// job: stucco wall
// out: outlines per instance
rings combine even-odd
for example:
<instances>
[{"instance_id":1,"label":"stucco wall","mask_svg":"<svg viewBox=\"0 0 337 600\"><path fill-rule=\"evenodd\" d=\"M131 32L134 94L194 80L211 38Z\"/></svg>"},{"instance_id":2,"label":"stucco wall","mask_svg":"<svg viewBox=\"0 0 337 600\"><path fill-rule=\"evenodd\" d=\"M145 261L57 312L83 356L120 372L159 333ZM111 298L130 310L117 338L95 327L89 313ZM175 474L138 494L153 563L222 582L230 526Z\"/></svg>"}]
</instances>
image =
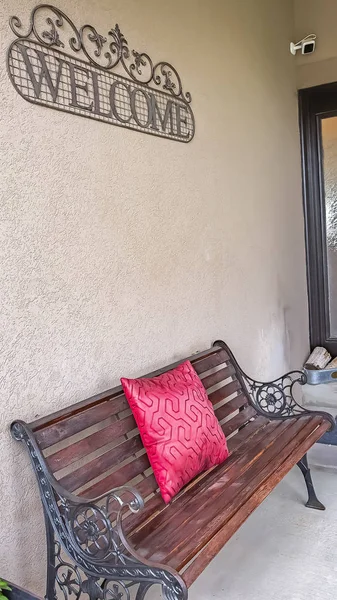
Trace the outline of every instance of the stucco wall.
<instances>
[{"instance_id":1,"label":"stucco wall","mask_svg":"<svg viewBox=\"0 0 337 600\"><path fill-rule=\"evenodd\" d=\"M0 388L1 416L0 457L1 515L0 574L42 593L44 576L44 542L42 514L32 473L24 449L10 438L8 427L13 417L29 420L116 384L120 375L134 376L205 347L220 336L230 343L246 369L257 376L273 377L290 366L299 367L308 350L307 315L295 69L288 47L294 31L291 0L212 0L203 3L196 0L144 0L140 5L137 0L57 1L57 6L67 12L78 25L90 22L103 32L118 21L131 45L148 51L156 60L167 59L179 68L185 88L192 93L197 132L191 144L179 144L29 104L15 92L4 69L6 49L13 38L7 19L14 14L26 21L34 0L2 0L0 7L2 69L0 75L1 211L0 234L1 361Z\"/></svg>"},{"instance_id":2,"label":"stucco wall","mask_svg":"<svg viewBox=\"0 0 337 600\"><path fill-rule=\"evenodd\" d=\"M302 38L309 33L315 33L317 36L317 43L316 50L312 55L304 56L300 54L296 55L297 73L297 82L299 88L304 88L331 82L337 81L337 39L335 30L335 26L337 18L337 4L335 0L295 0L294 4L295 8L295 35L296 41Z\"/></svg>"}]
</instances>

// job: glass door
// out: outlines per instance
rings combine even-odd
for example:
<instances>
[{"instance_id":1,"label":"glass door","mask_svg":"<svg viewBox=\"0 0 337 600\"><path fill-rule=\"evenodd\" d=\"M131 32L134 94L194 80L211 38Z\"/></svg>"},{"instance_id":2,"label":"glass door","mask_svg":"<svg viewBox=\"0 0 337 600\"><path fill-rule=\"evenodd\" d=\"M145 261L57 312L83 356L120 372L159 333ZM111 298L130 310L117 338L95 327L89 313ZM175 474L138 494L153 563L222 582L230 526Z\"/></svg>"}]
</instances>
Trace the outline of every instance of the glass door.
<instances>
[{"instance_id":1,"label":"glass door","mask_svg":"<svg viewBox=\"0 0 337 600\"><path fill-rule=\"evenodd\" d=\"M309 309L311 347L318 345L326 347L333 356L337 356L337 83L306 89L299 92L300 108L304 202Z\"/></svg>"},{"instance_id":2,"label":"glass door","mask_svg":"<svg viewBox=\"0 0 337 600\"><path fill-rule=\"evenodd\" d=\"M322 160L322 168L324 195L325 235L327 270L327 288L328 320L329 326L328 337L332 339L337 339L337 116L321 119L321 138Z\"/></svg>"}]
</instances>

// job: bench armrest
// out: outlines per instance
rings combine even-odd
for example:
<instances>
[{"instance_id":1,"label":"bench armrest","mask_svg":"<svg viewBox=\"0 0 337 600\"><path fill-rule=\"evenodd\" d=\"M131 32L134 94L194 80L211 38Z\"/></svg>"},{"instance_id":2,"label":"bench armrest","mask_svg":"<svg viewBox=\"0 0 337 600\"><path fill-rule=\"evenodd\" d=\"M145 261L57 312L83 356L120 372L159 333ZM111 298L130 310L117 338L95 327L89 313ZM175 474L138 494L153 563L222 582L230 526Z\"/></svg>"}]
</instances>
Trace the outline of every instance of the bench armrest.
<instances>
[{"instance_id":1,"label":"bench armrest","mask_svg":"<svg viewBox=\"0 0 337 600\"><path fill-rule=\"evenodd\" d=\"M214 346L219 346L224 348L236 370L236 374L243 388L246 392L251 405L255 408L258 413L270 419L285 419L303 416L319 415L329 421L331 431L335 428L336 424L332 415L323 411L314 411L306 409L295 400L293 393L294 386L297 384L302 385L306 384L307 380L306 374L302 371L297 370L291 371L272 381L266 382L257 381L246 374L239 365L229 347L221 340L214 342Z\"/></svg>"},{"instance_id":2,"label":"bench armrest","mask_svg":"<svg viewBox=\"0 0 337 600\"><path fill-rule=\"evenodd\" d=\"M55 554L58 563L56 567L56 581L67 596L74 592L74 586L84 593L102 600L123 597L129 598L129 588L138 584L137 599L143 599L148 589L154 584L161 584L165 600L184 600L188 597L185 583L176 571L167 566L146 560L134 550L123 531L122 517L126 513L138 513L144 506L143 500L137 490L129 486L118 487L103 495L93 499L83 498L70 493L61 486L51 473L28 425L21 421L15 421L11 427L12 436L17 440L24 442L27 446L37 479L46 518L55 534L48 537L47 526L47 539L54 547L54 535L57 539ZM74 565L64 561L61 550L64 550L71 559ZM68 575L64 577L57 574L60 567L68 569ZM84 571L88 578L84 581L80 571Z\"/></svg>"}]
</instances>

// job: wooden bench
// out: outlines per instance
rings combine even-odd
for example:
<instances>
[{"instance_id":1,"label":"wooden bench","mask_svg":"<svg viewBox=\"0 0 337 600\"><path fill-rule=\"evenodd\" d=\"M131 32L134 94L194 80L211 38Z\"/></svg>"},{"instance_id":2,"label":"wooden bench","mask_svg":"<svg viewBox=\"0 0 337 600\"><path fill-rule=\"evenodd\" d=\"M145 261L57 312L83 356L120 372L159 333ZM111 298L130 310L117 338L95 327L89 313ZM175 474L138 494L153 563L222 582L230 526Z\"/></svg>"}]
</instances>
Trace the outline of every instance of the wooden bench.
<instances>
[{"instance_id":1,"label":"wooden bench","mask_svg":"<svg viewBox=\"0 0 337 600\"><path fill-rule=\"evenodd\" d=\"M48 563L46 598L53 600L62 589L62 596L88 594L91 599L129 600L132 587L136 586L136 600L142 600L151 586L160 583L166 600L181 600L187 597L187 589L245 520L293 466L297 463L304 475L309 495L307 507L325 509L315 495L305 453L335 423L331 415L321 412L310 412L297 404L293 396L293 385L305 383L305 375L299 371L292 372L271 383L256 382L242 372L225 342L217 341L210 349L189 358L203 382L229 444L230 456L223 464L199 476L183 489L169 505L165 505L160 495L133 417L120 386L31 423L14 422L11 427L13 438L26 442L38 481L44 510L47 535ZM159 375L180 363L176 363L147 376Z\"/></svg>"}]
</instances>

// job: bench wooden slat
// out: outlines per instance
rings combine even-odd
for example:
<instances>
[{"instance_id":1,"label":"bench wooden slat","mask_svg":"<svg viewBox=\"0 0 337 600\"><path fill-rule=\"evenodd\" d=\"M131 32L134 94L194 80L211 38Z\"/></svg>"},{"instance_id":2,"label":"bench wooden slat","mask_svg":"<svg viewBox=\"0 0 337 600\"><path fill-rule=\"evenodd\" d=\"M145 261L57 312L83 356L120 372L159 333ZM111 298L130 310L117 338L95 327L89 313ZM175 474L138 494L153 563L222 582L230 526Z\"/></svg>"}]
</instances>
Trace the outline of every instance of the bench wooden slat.
<instances>
[{"instance_id":1,"label":"bench wooden slat","mask_svg":"<svg viewBox=\"0 0 337 600\"><path fill-rule=\"evenodd\" d=\"M138 435L123 442L117 446L85 464L77 469L66 475L59 480L60 484L66 489L72 492L80 488L101 475L108 470L122 462L131 455L143 449L143 447L140 436Z\"/></svg>"},{"instance_id":2,"label":"bench wooden slat","mask_svg":"<svg viewBox=\"0 0 337 600\"><path fill-rule=\"evenodd\" d=\"M239 380L234 380L216 390L208 395L209 399L214 406L220 402L235 393L236 391L241 390L241 386Z\"/></svg>"},{"instance_id":3,"label":"bench wooden slat","mask_svg":"<svg viewBox=\"0 0 337 600\"><path fill-rule=\"evenodd\" d=\"M225 423L223 427L225 431L225 435L229 435L226 430L231 433L248 422L244 429L251 427L252 434L265 426L268 421L264 417L259 417L259 420L255 426L253 426L253 422L249 422L249 419L256 415L256 411L251 407L247 407L235 417ZM142 521L145 521L147 517L158 510L160 510L165 506L159 493L158 498L153 498L150 500L151 504L145 507L141 514ZM137 521L139 522L139 516L132 515L130 518L134 526ZM240 438L243 440L249 440L250 436L250 429L248 429L245 438ZM127 524L127 530L129 530L129 524ZM277 421L274 426L279 425ZM113 483L111 476L110 483Z\"/></svg>"},{"instance_id":4,"label":"bench wooden slat","mask_svg":"<svg viewBox=\"0 0 337 600\"><path fill-rule=\"evenodd\" d=\"M35 434L37 442L42 450L47 448L89 427L98 423L111 416L116 415L129 407L128 403L123 393L121 386L117 387L61 410L56 412L48 417L41 418L29 425ZM191 361L198 374L202 374L212 368L223 364L228 360L228 356L225 350L218 348L213 348L209 350L190 357ZM183 361L178 362L146 375L148 377L156 376L173 368Z\"/></svg>"},{"instance_id":5,"label":"bench wooden slat","mask_svg":"<svg viewBox=\"0 0 337 600\"><path fill-rule=\"evenodd\" d=\"M219 421L229 416L234 412L238 410L247 406L248 404L248 398L242 393L237 396L214 411Z\"/></svg>"},{"instance_id":6,"label":"bench wooden slat","mask_svg":"<svg viewBox=\"0 0 337 600\"><path fill-rule=\"evenodd\" d=\"M70 465L80 459L112 442L115 439L134 430L137 426L133 416L131 415L123 419L114 421L113 423L102 429L48 456L46 460L53 473ZM245 406L248 402L245 396L241 394L216 411L215 412L219 420L227 416L239 408ZM231 394L231 388L226 390ZM225 392L221 392L222 399Z\"/></svg>"},{"instance_id":7,"label":"bench wooden slat","mask_svg":"<svg viewBox=\"0 0 337 600\"><path fill-rule=\"evenodd\" d=\"M87 498L94 498L108 492L114 488L119 486L126 485L129 481L142 474L150 467L150 464L146 453L134 460L122 466L111 473L106 475L103 479L82 489L80 495Z\"/></svg>"},{"instance_id":8,"label":"bench wooden slat","mask_svg":"<svg viewBox=\"0 0 337 600\"><path fill-rule=\"evenodd\" d=\"M145 455L109 475L101 481L81 491L81 496L92 498L108 492L115 487L122 485L126 485L139 474L144 472L150 466L146 455ZM239 432L228 441L228 445L230 452L233 449L238 450L241 445L248 443L251 437L255 435L258 431L266 427L268 420L264 417L259 416L255 420L248 423L244 430ZM151 498L151 506L146 505L144 510L139 514L133 514L122 521L126 531L129 531L141 522L145 521L148 515L165 506L159 491L158 498ZM150 494L158 490L158 485L152 472L138 484L135 485L140 494L145 497Z\"/></svg>"},{"instance_id":9,"label":"bench wooden slat","mask_svg":"<svg viewBox=\"0 0 337 600\"><path fill-rule=\"evenodd\" d=\"M70 418L48 426L36 432L36 439L42 450L53 445L102 421L109 417L113 417L118 413L130 407L124 395L118 397L70 417Z\"/></svg>"},{"instance_id":10,"label":"bench wooden slat","mask_svg":"<svg viewBox=\"0 0 337 600\"><path fill-rule=\"evenodd\" d=\"M160 494L161 493L157 493L145 503L144 507L140 514L131 514L126 517L123 521L123 526L126 533L128 534L132 531L137 530L141 527L156 515L161 513L166 507L166 506Z\"/></svg>"},{"instance_id":11,"label":"bench wooden slat","mask_svg":"<svg viewBox=\"0 0 337 600\"><path fill-rule=\"evenodd\" d=\"M97 477L107 469L130 457L143 448L139 435L122 443L95 459L77 469L60 479L60 483L69 491L73 491L83 486L93 479ZM95 496L102 494L116 486L128 483L127 477L122 483L123 478L117 470L114 474L107 476L105 483L101 482L87 488L86 493ZM226 435L228 435L243 425L257 414L252 407L248 406L234 417L225 423L222 427ZM244 405L246 398L242 395L235 398L222 408L225 416L229 416L233 412L239 407ZM132 471L132 478L143 471ZM83 491L80 495L85 495Z\"/></svg>"},{"instance_id":12,"label":"bench wooden slat","mask_svg":"<svg viewBox=\"0 0 337 600\"><path fill-rule=\"evenodd\" d=\"M174 542L170 537L169 544L169 553L165 558L166 564L179 564L179 570L188 563L219 529L240 506L245 500L257 480L268 475L277 456L284 451L290 453L294 443L299 444L307 437L312 428L312 423L303 424L297 421L289 426L275 438L255 461L235 477L229 485L225 484L222 491L218 490L215 498L208 494L208 500L202 511L207 515L207 523L203 524L201 539L196 542L193 549L188 537L191 533L192 524L190 519L185 523L183 532L179 539L176 537ZM195 516L196 521L201 515L200 506L198 512Z\"/></svg>"},{"instance_id":13,"label":"bench wooden slat","mask_svg":"<svg viewBox=\"0 0 337 600\"><path fill-rule=\"evenodd\" d=\"M136 484L136 487L139 492L145 500L147 496L152 493L156 493L158 489L158 484L153 473L148 476L144 478L141 482Z\"/></svg>"},{"instance_id":14,"label":"bench wooden slat","mask_svg":"<svg viewBox=\"0 0 337 600\"><path fill-rule=\"evenodd\" d=\"M223 364L229 359L228 355L226 351L222 349L214 349L212 354L205 358L200 359L196 357L195 360L192 356L191 362L195 370L199 376L204 373L211 369Z\"/></svg>"},{"instance_id":15,"label":"bench wooden slat","mask_svg":"<svg viewBox=\"0 0 337 600\"><path fill-rule=\"evenodd\" d=\"M231 456L221 465L212 470L211 472L202 474L186 487L173 501L177 509L182 514L184 506L191 502L193 498L199 498L195 502L198 508L199 502L203 503L203 494L208 494L208 491L212 484L217 482L220 476L226 475L228 481L244 468L251 453L250 450L252 443L254 447L263 448L269 443L271 443L277 434L277 429L279 429L278 435L282 433L284 427L280 429L281 424L277 421L267 428L260 429L254 437L247 440L235 454ZM140 534L133 538L135 544L141 537L148 536L152 530L159 531L160 527L165 526L170 514L178 525L176 510L166 507L163 502L164 511L154 519L142 530Z\"/></svg>"},{"instance_id":16,"label":"bench wooden slat","mask_svg":"<svg viewBox=\"0 0 337 600\"><path fill-rule=\"evenodd\" d=\"M248 487L245 495L246 499L241 505L227 521L225 527L221 527L213 536L208 543L192 563L183 573L183 577L186 583L189 588L195 580L224 545L244 522L253 511L267 496L281 480L302 457L319 437L325 432L330 425L325 422L320 424L314 432L305 439L301 441L294 439L291 448L284 447L279 456L276 456L274 463L269 463L264 472L261 472L258 479L254 482L254 486Z\"/></svg>"},{"instance_id":17,"label":"bench wooden slat","mask_svg":"<svg viewBox=\"0 0 337 600\"><path fill-rule=\"evenodd\" d=\"M252 460L257 460L257 452L263 453L285 430L287 426L277 422L255 436L236 453L230 457L221 465L214 469L208 477L188 486L181 497L176 498L170 506L153 519L135 535L132 536L132 542L135 547L141 546L145 538L149 548L160 537L162 532L167 530L171 542L174 535L173 529L184 528L196 515L201 509L207 511L207 501L216 502L216 498L229 483L250 466ZM253 457L250 450L252 443L256 450ZM215 490L211 489L213 481L216 486ZM177 537L182 534L177 532Z\"/></svg>"},{"instance_id":18,"label":"bench wooden slat","mask_svg":"<svg viewBox=\"0 0 337 600\"><path fill-rule=\"evenodd\" d=\"M256 416L256 411L251 405L247 406L235 416L221 425L225 436L229 436L236 430L244 426L252 418Z\"/></svg>"},{"instance_id":19,"label":"bench wooden slat","mask_svg":"<svg viewBox=\"0 0 337 600\"><path fill-rule=\"evenodd\" d=\"M110 443L124 434L128 433L137 427L134 417L131 415L120 420L116 420L111 424L104 428L88 436L83 439L73 443L69 446L58 451L48 456L46 460L53 473L67 466Z\"/></svg>"},{"instance_id":20,"label":"bench wooden slat","mask_svg":"<svg viewBox=\"0 0 337 600\"><path fill-rule=\"evenodd\" d=\"M123 520L123 526L127 533L144 525L149 517L166 508L166 507L159 492L156 497L151 498L145 505L145 507L141 513L129 515L126 519ZM258 417L255 420L248 423L244 430L233 436L228 442L229 448L234 447L234 441L238 436L238 440L235 446L236 451L237 450L241 449L241 452L246 452L246 446L249 442L251 438L259 433L259 436L266 434L261 432L269 422L265 417ZM195 492L198 493L199 489L202 489L203 485L207 485L213 483L213 475L211 480L209 472L204 472L196 478L196 485ZM245 431L245 438L239 435ZM254 442L258 441L260 437L255 437ZM280 424L275 422L274 427L275 427ZM140 490L140 488L137 484L136 488ZM216 473L214 473L214 478L216 478ZM228 461L232 460L231 456ZM154 477L152 474L150 477Z\"/></svg>"},{"instance_id":21,"label":"bench wooden slat","mask_svg":"<svg viewBox=\"0 0 337 600\"><path fill-rule=\"evenodd\" d=\"M124 392L120 386L110 389L91 397L64 408L44 417L42 417L30 423L29 425L33 432L35 433L45 428L58 423L90 409L100 405L120 396Z\"/></svg>"},{"instance_id":22,"label":"bench wooden slat","mask_svg":"<svg viewBox=\"0 0 337 600\"><path fill-rule=\"evenodd\" d=\"M40 418L28 424L34 433L47 427L68 419L77 414L98 406L100 404L120 396L124 393L120 385L113 388L106 390L91 397L64 408L46 416ZM228 357L227 352L219 347L213 347L209 349L201 352L175 362L163 368L144 375L144 377L154 377L175 367L185 360L190 360L192 364L199 365L195 367L202 373L205 371L208 364L207 359L216 354L223 353L220 355Z\"/></svg>"},{"instance_id":23,"label":"bench wooden slat","mask_svg":"<svg viewBox=\"0 0 337 600\"><path fill-rule=\"evenodd\" d=\"M206 389L208 389L217 384L220 383L235 374L235 368L230 363L229 365L205 377L201 378L203 384Z\"/></svg>"},{"instance_id":24,"label":"bench wooden slat","mask_svg":"<svg viewBox=\"0 0 337 600\"><path fill-rule=\"evenodd\" d=\"M244 428L239 431L229 439L227 441L228 448L230 453L232 453L239 449L242 444L243 444L253 436L256 432L265 427L270 422L264 417L259 415L252 421L248 422Z\"/></svg>"},{"instance_id":25,"label":"bench wooden slat","mask_svg":"<svg viewBox=\"0 0 337 600\"><path fill-rule=\"evenodd\" d=\"M254 486L261 472L263 477L267 474L277 458L284 455L283 450L287 453L291 453L292 449L303 442L318 423L314 425L312 419L300 421L283 422L277 430L278 435L272 437L266 447L260 446L261 450L254 453L254 463L250 464L251 455L247 454L231 469L232 483L228 482L228 476L219 477L214 488L210 486L204 490L201 497L193 496L182 512L178 513L178 506L172 506L172 521L166 516L166 525L147 536L144 530L142 538L136 546L143 556L156 561L156 549L160 548L161 556L165 563L180 569L192 559L211 538L227 521L232 511L236 511L242 501L244 490L250 490L249 484ZM197 527L199 534L196 539L195 532Z\"/></svg>"}]
</instances>

